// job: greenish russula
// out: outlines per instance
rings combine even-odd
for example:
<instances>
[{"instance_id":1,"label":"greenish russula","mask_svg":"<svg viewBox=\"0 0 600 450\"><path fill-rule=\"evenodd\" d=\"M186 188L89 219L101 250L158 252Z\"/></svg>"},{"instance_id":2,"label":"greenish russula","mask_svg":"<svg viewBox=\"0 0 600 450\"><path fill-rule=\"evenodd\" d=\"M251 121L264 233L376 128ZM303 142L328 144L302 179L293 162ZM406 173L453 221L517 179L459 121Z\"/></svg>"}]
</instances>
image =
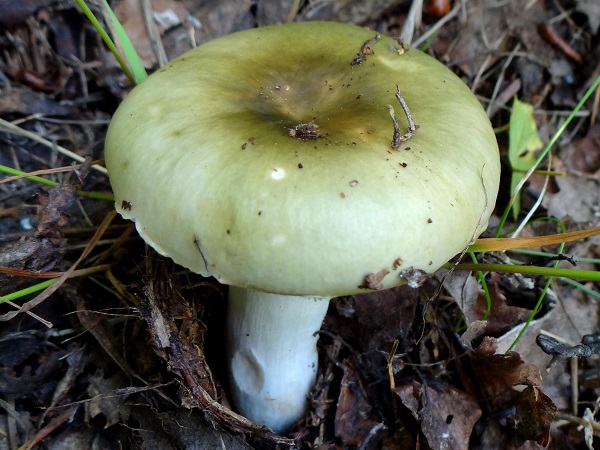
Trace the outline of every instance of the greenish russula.
<instances>
[{"instance_id":1,"label":"greenish russula","mask_svg":"<svg viewBox=\"0 0 600 450\"><path fill-rule=\"evenodd\" d=\"M199 47L168 63L133 90L116 112L106 139L106 161L120 214L135 221L141 236L161 253L196 272L231 284L285 294L341 295L359 292L366 274L390 270L382 283L385 288L401 283L399 272L410 267L431 273L468 245L486 226L496 198L499 176L499 160L496 140L488 120L477 99L458 77L436 60L415 49L402 52L397 41L383 35L361 65L351 65L365 42L377 35L373 31L337 23L309 22L288 25L285 29L266 27L229 35ZM416 134L395 150L390 147L394 128L386 105L393 105L403 134L408 123L394 94L398 85L418 127ZM310 121L318 125L319 139L305 140L289 136L289 129Z\"/></svg>"},{"instance_id":2,"label":"greenish russula","mask_svg":"<svg viewBox=\"0 0 600 450\"><path fill-rule=\"evenodd\" d=\"M307 397L317 375L317 335L330 298L399 285L409 279L417 284L422 273L431 273L469 245L486 227L498 193L500 167L498 147L491 125L478 100L455 74L431 57L415 49L405 50L396 40L356 26L322 22L305 22L248 30L211 41L175 59L134 88L115 113L106 138L105 157L119 213L135 222L140 235L156 250L193 271L236 287L230 289L226 346L232 396L242 414L281 433L289 429L308 407ZM395 148L392 144L395 130L388 106L393 107L402 135L410 124L396 96L398 86L417 126L415 134Z\"/></svg>"}]
</instances>

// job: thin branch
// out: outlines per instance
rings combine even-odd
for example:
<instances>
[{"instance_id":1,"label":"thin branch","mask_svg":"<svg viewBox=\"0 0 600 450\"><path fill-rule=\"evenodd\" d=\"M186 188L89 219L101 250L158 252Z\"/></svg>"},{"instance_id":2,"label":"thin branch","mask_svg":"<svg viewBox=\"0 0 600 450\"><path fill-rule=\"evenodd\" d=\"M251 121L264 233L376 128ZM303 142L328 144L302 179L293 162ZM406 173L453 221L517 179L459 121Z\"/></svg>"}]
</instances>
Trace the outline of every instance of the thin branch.
<instances>
[{"instance_id":1,"label":"thin branch","mask_svg":"<svg viewBox=\"0 0 600 450\"><path fill-rule=\"evenodd\" d=\"M390 105L388 105L388 110L393 122L394 128L393 137L391 143L391 147L396 150L400 147L401 143L414 136L418 127L414 122L408 106L400 91L400 87L396 84L397 91L395 95L401 106L407 118L408 123L408 127L405 134L401 135L397 118L396 119L394 108Z\"/></svg>"}]
</instances>

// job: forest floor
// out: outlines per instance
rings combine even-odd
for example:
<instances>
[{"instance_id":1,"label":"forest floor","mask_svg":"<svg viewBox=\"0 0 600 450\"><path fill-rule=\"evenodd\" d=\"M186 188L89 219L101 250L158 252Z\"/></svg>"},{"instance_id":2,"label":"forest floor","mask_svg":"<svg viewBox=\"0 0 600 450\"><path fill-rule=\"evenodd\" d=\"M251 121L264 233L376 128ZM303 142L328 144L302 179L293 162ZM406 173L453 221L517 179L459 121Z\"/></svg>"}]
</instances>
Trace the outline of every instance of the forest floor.
<instances>
[{"instance_id":1,"label":"forest floor","mask_svg":"<svg viewBox=\"0 0 600 450\"><path fill-rule=\"evenodd\" d=\"M132 87L74 2L49 0L0 0L0 165L24 172L28 177L2 173L0 180L0 449L217 449L269 448L364 449L600 449L600 360L599 283L552 279L539 310L515 346L511 346L545 290L546 277L485 273L492 308L484 321L487 300L473 273L457 272L446 278L441 271L418 289L403 287L333 300L319 339L320 366L309 412L287 436L279 436L239 418L229 408L222 344L226 288L177 266L145 247L132 224L115 215L109 181L103 166L103 141L112 113ZM501 190L486 236L493 235L510 197L509 120L515 97L533 106L533 115L543 145L551 139L600 74L600 3L596 0L425 0L421 24L416 25L412 42L456 72L480 99L497 132L503 163ZM400 35L412 1L303 0L295 3L279 0L116 0L110 2L149 71L157 69L160 60L148 34L140 4L151 4L155 27L168 60L204 42L235 31L286 21L325 20L358 24L392 36ZM600 226L600 151L599 90L586 102L556 142L542 168L562 173L558 176L533 175L522 192L519 217L504 226L508 236L533 208L533 218L554 217L571 232ZM596 270L600 255L598 237L568 243L559 266ZM514 252L483 254L483 260L551 265L556 258ZM541 220L525 224L519 235L525 237L561 233L556 221ZM177 351L155 348L158 317ZM557 245L536 250L557 255ZM50 187L33 175L57 184Z\"/></svg>"}]
</instances>

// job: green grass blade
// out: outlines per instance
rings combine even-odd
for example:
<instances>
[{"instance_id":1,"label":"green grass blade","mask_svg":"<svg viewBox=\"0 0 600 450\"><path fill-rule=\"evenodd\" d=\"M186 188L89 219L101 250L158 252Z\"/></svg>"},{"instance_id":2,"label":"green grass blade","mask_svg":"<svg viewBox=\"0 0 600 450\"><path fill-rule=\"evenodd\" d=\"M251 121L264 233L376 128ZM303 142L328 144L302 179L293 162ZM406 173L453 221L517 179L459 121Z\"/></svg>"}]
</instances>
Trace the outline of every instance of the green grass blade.
<instances>
[{"instance_id":1,"label":"green grass blade","mask_svg":"<svg viewBox=\"0 0 600 450\"><path fill-rule=\"evenodd\" d=\"M111 19L114 28L126 58L132 71L135 82L135 84L139 84L148 77L147 73L141 61L137 52L128 36L106 0L104 0L103 3Z\"/></svg>"},{"instance_id":2,"label":"green grass blade","mask_svg":"<svg viewBox=\"0 0 600 450\"><path fill-rule=\"evenodd\" d=\"M543 301L552 282L553 276L549 276L540 295L536 304L527 320L512 343L507 350L507 353L511 351L514 348L537 315L540 310L542 306ZM562 230L562 234L566 233L566 228L565 224L561 221L553 218L548 218L558 223ZM565 244L564 242L560 244L558 251L559 254L564 251ZM557 270L559 262L557 259L553 264L552 268ZM600 272L598 274L600 277Z\"/></svg>"},{"instance_id":3,"label":"green grass blade","mask_svg":"<svg viewBox=\"0 0 600 450\"><path fill-rule=\"evenodd\" d=\"M133 73L127 61L116 46L94 14L87 5L84 0L74 0L78 5L99 34L111 52L115 57L124 73L133 85L137 84L136 78Z\"/></svg>"},{"instance_id":4,"label":"green grass blade","mask_svg":"<svg viewBox=\"0 0 600 450\"><path fill-rule=\"evenodd\" d=\"M573 286L582 291L586 294L592 297L597 300L600 300L600 292L596 291L593 289L583 284L571 279L567 278L561 278L562 281Z\"/></svg>"},{"instance_id":5,"label":"green grass blade","mask_svg":"<svg viewBox=\"0 0 600 450\"><path fill-rule=\"evenodd\" d=\"M26 173L10 167L2 165L0 165L0 172L15 176L23 176L27 179L50 187L55 187L60 185L60 183L41 177L33 175L29 176L28 177ZM112 194L108 194L93 192L81 191L77 191L78 196L93 199L103 200L114 201L114 197Z\"/></svg>"},{"instance_id":6,"label":"green grass blade","mask_svg":"<svg viewBox=\"0 0 600 450\"><path fill-rule=\"evenodd\" d=\"M508 264L484 264L462 263L455 265L448 263L443 266L448 269L474 271L506 273L515 273L544 276L553 276L592 281L600 281L600 271L584 270L534 266L528 266Z\"/></svg>"},{"instance_id":7,"label":"green grass blade","mask_svg":"<svg viewBox=\"0 0 600 450\"><path fill-rule=\"evenodd\" d=\"M8 301L13 301L30 294L37 292L46 288L50 286L58 280L56 279L50 279L20 290L4 295L0 297L0 304L4 303Z\"/></svg>"}]
</instances>

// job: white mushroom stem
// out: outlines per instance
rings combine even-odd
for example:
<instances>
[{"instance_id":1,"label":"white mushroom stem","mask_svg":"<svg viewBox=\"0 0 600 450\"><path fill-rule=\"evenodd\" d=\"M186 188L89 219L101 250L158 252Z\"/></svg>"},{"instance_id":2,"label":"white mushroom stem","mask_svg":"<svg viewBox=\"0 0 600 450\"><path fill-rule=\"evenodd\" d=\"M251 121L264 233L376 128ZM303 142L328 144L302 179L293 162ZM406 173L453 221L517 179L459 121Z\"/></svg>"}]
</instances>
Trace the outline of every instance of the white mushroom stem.
<instances>
[{"instance_id":1,"label":"white mushroom stem","mask_svg":"<svg viewBox=\"0 0 600 450\"><path fill-rule=\"evenodd\" d=\"M229 302L227 324L227 349L231 390L234 402L242 415L259 424L264 425L280 433L287 431L307 411L308 395L315 383L318 363L316 344L318 339L318 333L327 310L330 297L276 295L232 286L229 289Z\"/></svg>"}]
</instances>

